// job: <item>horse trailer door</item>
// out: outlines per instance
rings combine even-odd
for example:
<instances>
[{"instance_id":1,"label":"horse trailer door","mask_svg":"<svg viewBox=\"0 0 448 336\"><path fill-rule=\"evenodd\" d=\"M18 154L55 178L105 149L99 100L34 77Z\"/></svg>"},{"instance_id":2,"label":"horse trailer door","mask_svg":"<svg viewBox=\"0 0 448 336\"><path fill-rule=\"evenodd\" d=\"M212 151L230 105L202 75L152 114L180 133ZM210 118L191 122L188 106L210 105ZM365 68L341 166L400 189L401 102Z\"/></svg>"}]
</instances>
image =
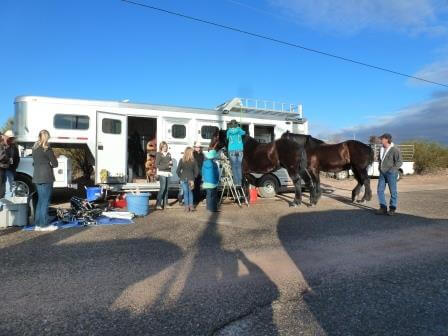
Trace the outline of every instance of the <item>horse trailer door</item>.
<instances>
[{"instance_id":1,"label":"horse trailer door","mask_svg":"<svg viewBox=\"0 0 448 336\"><path fill-rule=\"evenodd\" d=\"M126 183L127 156L127 116L104 112L97 112L97 132L96 165L96 170L95 175L97 183Z\"/></svg>"}]
</instances>

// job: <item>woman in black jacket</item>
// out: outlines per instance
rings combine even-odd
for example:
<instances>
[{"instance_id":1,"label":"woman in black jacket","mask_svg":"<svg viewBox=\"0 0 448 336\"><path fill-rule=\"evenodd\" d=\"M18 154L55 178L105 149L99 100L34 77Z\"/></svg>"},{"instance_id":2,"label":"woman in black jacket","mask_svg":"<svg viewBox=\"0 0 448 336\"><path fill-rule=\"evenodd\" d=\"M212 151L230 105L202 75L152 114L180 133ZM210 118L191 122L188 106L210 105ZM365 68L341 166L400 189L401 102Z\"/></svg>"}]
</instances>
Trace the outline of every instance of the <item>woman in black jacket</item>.
<instances>
[{"instance_id":1,"label":"woman in black jacket","mask_svg":"<svg viewBox=\"0 0 448 336\"><path fill-rule=\"evenodd\" d=\"M193 151L193 147L186 147L183 158L180 161L177 168L177 174L181 182L181 186L183 190L185 211L194 211L193 202L193 195L192 191L194 187L194 183L195 179L199 174L198 164L194 158Z\"/></svg>"},{"instance_id":2,"label":"woman in black jacket","mask_svg":"<svg viewBox=\"0 0 448 336\"><path fill-rule=\"evenodd\" d=\"M171 171L173 163L171 155L168 151L168 146L166 142L162 141L159 146L159 152L156 153L156 158L155 162L157 170L157 174L159 179L160 185L160 189L157 196L156 209L161 210L168 207L168 195L169 185L170 179L172 175Z\"/></svg>"},{"instance_id":3,"label":"woman in black jacket","mask_svg":"<svg viewBox=\"0 0 448 336\"><path fill-rule=\"evenodd\" d=\"M33 174L33 183L35 184L38 195L38 200L35 213L35 222L36 230L50 230L57 228L53 226L48 226L48 209L55 179L53 169L58 166L58 162L52 150L49 146L48 141L50 137L48 130L43 130L39 132L38 141L34 144L32 153L34 169Z\"/></svg>"}]
</instances>

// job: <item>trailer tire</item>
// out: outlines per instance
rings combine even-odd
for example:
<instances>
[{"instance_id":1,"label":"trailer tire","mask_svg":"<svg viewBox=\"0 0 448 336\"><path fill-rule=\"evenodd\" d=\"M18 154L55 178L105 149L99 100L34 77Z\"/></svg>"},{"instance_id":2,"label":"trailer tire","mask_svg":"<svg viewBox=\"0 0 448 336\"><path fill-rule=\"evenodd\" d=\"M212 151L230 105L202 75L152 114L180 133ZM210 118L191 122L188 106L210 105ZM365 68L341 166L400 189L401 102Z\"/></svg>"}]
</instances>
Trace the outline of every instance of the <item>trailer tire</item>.
<instances>
[{"instance_id":1,"label":"trailer tire","mask_svg":"<svg viewBox=\"0 0 448 336\"><path fill-rule=\"evenodd\" d=\"M335 173L335 176L337 180L344 180L348 178L349 178L349 172L347 170L343 170L337 173Z\"/></svg>"},{"instance_id":2,"label":"trailer tire","mask_svg":"<svg viewBox=\"0 0 448 336\"><path fill-rule=\"evenodd\" d=\"M30 224L34 219L34 215L35 209L37 202L37 193L35 189L34 185L32 181L32 178L27 175L18 173L15 180L16 186L20 193L19 196L28 197L32 195L28 205L28 215Z\"/></svg>"},{"instance_id":3,"label":"trailer tire","mask_svg":"<svg viewBox=\"0 0 448 336\"><path fill-rule=\"evenodd\" d=\"M272 175L264 175L260 180L258 184L258 192L261 198L271 198L275 197L279 189L279 183L276 177Z\"/></svg>"},{"instance_id":4,"label":"trailer tire","mask_svg":"<svg viewBox=\"0 0 448 336\"><path fill-rule=\"evenodd\" d=\"M397 182L400 181L403 177L403 172L400 170L398 170L397 178Z\"/></svg>"}]
</instances>

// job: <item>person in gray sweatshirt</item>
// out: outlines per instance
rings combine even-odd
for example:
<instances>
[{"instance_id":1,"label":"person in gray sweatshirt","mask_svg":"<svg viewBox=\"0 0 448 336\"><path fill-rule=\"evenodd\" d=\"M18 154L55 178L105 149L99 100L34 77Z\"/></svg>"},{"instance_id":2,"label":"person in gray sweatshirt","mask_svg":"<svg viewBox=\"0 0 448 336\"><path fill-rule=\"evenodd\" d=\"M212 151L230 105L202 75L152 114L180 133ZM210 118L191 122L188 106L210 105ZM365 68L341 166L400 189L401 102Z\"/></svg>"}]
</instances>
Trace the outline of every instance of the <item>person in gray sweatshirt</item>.
<instances>
[{"instance_id":1,"label":"person in gray sweatshirt","mask_svg":"<svg viewBox=\"0 0 448 336\"><path fill-rule=\"evenodd\" d=\"M383 215L388 215L392 216L395 215L398 201L397 184L399 169L402 165L402 158L401 153L398 147L394 146L391 134L385 133L380 137L382 144L380 151L379 162L379 175L377 191L380 207L376 214ZM384 191L387 184L391 193L389 211L388 210Z\"/></svg>"}]
</instances>

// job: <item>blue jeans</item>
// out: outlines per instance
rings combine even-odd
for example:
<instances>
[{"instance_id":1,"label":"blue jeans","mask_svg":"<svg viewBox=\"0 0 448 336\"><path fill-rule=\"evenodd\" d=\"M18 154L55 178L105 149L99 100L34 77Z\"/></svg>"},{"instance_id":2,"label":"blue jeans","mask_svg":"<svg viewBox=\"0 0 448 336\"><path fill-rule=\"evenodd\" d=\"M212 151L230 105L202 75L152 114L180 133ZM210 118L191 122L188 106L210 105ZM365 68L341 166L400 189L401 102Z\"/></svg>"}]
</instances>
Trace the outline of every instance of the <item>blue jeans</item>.
<instances>
[{"instance_id":1,"label":"blue jeans","mask_svg":"<svg viewBox=\"0 0 448 336\"><path fill-rule=\"evenodd\" d=\"M229 157L231 165L233 176L234 184L237 185L241 185L242 183L242 169L243 151L230 151L229 153Z\"/></svg>"},{"instance_id":2,"label":"blue jeans","mask_svg":"<svg viewBox=\"0 0 448 336\"><path fill-rule=\"evenodd\" d=\"M10 196L12 197L13 188L14 186L15 176L15 172L11 170L7 169L5 170L6 188L6 196Z\"/></svg>"},{"instance_id":3,"label":"blue jeans","mask_svg":"<svg viewBox=\"0 0 448 336\"><path fill-rule=\"evenodd\" d=\"M379 179L378 182L377 193L380 205L383 208L387 208L387 204L384 191L387 183L391 195L390 202L390 207L396 209L397 207L398 196L397 191L397 180L398 172L391 171L384 173L380 171Z\"/></svg>"},{"instance_id":4,"label":"blue jeans","mask_svg":"<svg viewBox=\"0 0 448 336\"><path fill-rule=\"evenodd\" d=\"M191 189L187 180L183 180L181 181L181 185L183 192L184 206L186 207L193 206L193 194Z\"/></svg>"},{"instance_id":5,"label":"blue jeans","mask_svg":"<svg viewBox=\"0 0 448 336\"><path fill-rule=\"evenodd\" d=\"M50 204L51 196L53 188L53 183L39 183L41 184L36 184L36 188L38 196L38 199L35 211L35 216L34 225L43 227L48 225L49 223L48 209Z\"/></svg>"},{"instance_id":6,"label":"blue jeans","mask_svg":"<svg viewBox=\"0 0 448 336\"><path fill-rule=\"evenodd\" d=\"M216 187L214 188L209 188L205 189L206 191L206 206L207 210L212 211L217 211L217 189Z\"/></svg>"},{"instance_id":7,"label":"blue jeans","mask_svg":"<svg viewBox=\"0 0 448 336\"><path fill-rule=\"evenodd\" d=\"M156 206L161 206L166 207L168 204L168 191L169 187L170 177L163 176L159 175L160 189L157 195L157 199Z\"/></svg>"}]
</instances>

